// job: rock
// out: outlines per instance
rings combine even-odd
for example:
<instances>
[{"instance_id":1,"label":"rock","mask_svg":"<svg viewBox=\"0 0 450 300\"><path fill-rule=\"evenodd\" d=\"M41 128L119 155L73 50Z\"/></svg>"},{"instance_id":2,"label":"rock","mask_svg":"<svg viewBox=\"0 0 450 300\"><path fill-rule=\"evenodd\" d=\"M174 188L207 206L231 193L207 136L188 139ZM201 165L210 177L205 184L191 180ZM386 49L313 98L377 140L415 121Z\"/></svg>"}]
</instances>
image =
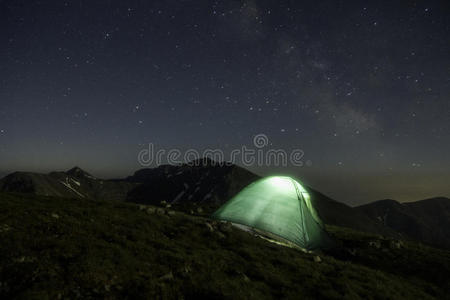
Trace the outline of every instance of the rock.
<instances>
[{"instance_id":1,"label":"rock","mask_svg":"<svg viewBox=\"0 0 450 300\"><path fill-rule=\"evenodd\" d=\"M394 240L390 241L389 247L392 249L401 249L403 246L403 242L399 240Z\"/></svg>"},{"instance_id":2,"label":"rock","mask_svg":"<svg viewBox=\"0 0 450 300\"><path fill-rule=\"evenodd\" d=\"M54 213L52 213L51 216L56 219L59 219L60 218L58 214Z\"/></svg>"},{"instance_id":3,"label":"rock","mask_svg":"<svg viewBox=\"0 0 450 300\"><path fill-rule=\"evenodd\" d=\"M221 239L225 239L226 237L222 232L218 231L216 231L217 236Z\"/></svg>"},{"instance_id":4,"label":"rock","mask_svg":"<svg viewBox=\"0 0 450 300\"><path fill-rule=\"evenodd\" d=\"M185 274L187 274L191 272L191 268L190 265L185 265L184 268L184 270L183 270Z\"/></svg>"},{"instance_id":5,"label":"rock","mask_svg":"<svg viewBox=\"0 0 450 300\"><path fill-rule=\"evenodd\" d=\"M379 240L375 240L373 241L369 241L369 246L374 248L379 249L381 248L381 242Z\"/></svg>"},{"instance_id":6,"label":"rock","mask_svg":"<svg viewBox=\"0 0 450 300\"><path fill-rule=\"evenodd\" d=\"M197 213L201 214L202 212L203 214L203 209L200 207L197 208Z\"/></svg>"},{"instance_id":7,"label":"rock","mask_svg":"<svg viewBox=\"0 0 450 300\"><path fill-rule=\"evenodd\" d=\"M146 214L154 214L156 212L156 208L152 207L148 207L150 208L147 208L146 212L148 213Z\"/></svg>"},{"instance_id":8,"label":"rock","mask_svg":"<svg viewBox=\"0 0 450 300\"><path fill-rule=\"evenodd\" d=\"M169 208L173 207L172 206L171 204L168 204L164 207Z\"/></svg>"},{"instance_id":9,"label":"rock","mask_svg":"<svg viewBox=\"0 0 450 300\"><path fill-rule=\"evenodd\" d=\"M183 277L186 278L188 277L192 270L191 269L191 268L189 264L186 264L178 270L177 274L178 274Z\"/></svg>"},{"instance_id":10,"label":"rock","mask_svg":"<svg viewBox=\"0 0 450 300\"><path fill-rule=\"evenodd\" d=\"M27 263L36 261L36 258L33 257L29 257L23 256L21 257L20 257L16 259L14 259L15 262L22 263Z\"/></svg>"},{"instance_id":11,"label":"rock","mask_svg":"<svg viewBox=\"0 0 450 300\"><path fill-rule=\"evenodd\" d=\"M174 279L174 277L172 271L170 271L170 272L160 277L159 280L166 281L170 281Z\"/></svg>"},{"instance_id":12,"label":"rock","mask_svg":"<svg viewBox=\"0 0 450 300\"><path fill-rule=\"evenodd\" d=\"M210 223L206 222L205 224L207 228L208 228L210 232L214 232L214 228Z\"/></svg>"},{"instance_id":13,"label":"rock","mask_svg":"<svg viewBox=\"0 0 450 300\"><path fill-rule=\"evenodd\" d=\"M219 226L219 230L225 233L228 233L232 231L232 224L229 222L221 222Z\"/></svg>"},{"instance_id":14,"label":"rock","mask_svg":"<svg viewBox=\"0 0 450 300\"><path fill-rule=\"evenodd\" d=\"M9 225L5 224L4 224L0 226L0 233L4 232L8 232L10 229Z\"/></svg>"},{"instance_id":15,"label":"rock","mask_svg":"<svg viewBox=\"0 0 450 300\"><path fill-rule=\"evenodd\" d=\"M349 249L347 249L348 253L353 256L356 256L357 254L357 250L353 248Z\"/></svg>"},{"instance_id":16,"label":"rock","mask_svg":"<svg viewBox=\"0 0 450 300\"><path fill-rule=\"evenodd\" d=\"M173 216L177 213L176 212L172 210L168 210L170 211L167 211L167 213L169 216Z\"/></svg>"},{"instance_id":17,"label":"rock","mask_svg":"<svg viewBox=\"0 0 450 300\"><path fill-rule=\"evenodd\" d=\"M156 211L157 215L164 215L165 214L165 210L162 208L157 208Z\"/></svg>"},{"instance_id":18,"label":"rock","mask_svg":"<svg viewBox=\"0 0 450 300\"><path fill-rule=\"evenodd\" d=\"M322 258L321 260L320 256L317 256L317 255L313 257L314 262L318 263L322 262Z\"/></svg>"}]
</instances>

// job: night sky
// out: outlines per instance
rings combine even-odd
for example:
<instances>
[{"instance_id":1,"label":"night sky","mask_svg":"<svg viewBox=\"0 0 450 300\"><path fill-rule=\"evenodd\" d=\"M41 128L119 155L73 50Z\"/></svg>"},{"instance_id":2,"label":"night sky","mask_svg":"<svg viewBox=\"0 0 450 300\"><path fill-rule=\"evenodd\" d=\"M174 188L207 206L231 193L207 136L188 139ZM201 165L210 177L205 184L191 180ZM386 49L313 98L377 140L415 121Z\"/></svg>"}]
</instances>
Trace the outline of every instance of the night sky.
<instances>
[{"instance_id":1,"label":"night sky","mask_svg":"<svg viewBox=\"0 0 450 300\"><path fill-rule=\"evenodd\" d=\"M279 149L301 148L311 165L302 167L249 167L260 174L283 173L291 174L336 199L352 205L385 198L409 201L435 196L450 196L450 1L121 1L28 1L0 1L0 174L21 170L44 172L67 169L77 165L99 177L123 177L140 168L136 154L150 142L161 148L199 149L218 148L226 152L243 145L252 146L253 135L264 133L270 140L270 146Z\"/></svg>"}]
</instances>

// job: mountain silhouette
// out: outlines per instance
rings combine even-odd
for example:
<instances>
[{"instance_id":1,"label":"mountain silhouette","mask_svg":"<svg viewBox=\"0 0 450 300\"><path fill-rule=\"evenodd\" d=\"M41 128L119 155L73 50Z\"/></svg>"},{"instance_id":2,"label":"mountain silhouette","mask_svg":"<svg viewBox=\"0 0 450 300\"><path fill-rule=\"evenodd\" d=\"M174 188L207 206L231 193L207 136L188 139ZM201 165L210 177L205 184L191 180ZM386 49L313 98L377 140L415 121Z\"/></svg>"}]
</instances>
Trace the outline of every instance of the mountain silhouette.
<instances>
[{"instance_id":1,"label":"mountain silhouette","mask_svg":"<svg viewBox=\"0 0 450 300\"><path fill-rule=\"evenodd\" d=\"M402 234L406 237L412 238L430 244L450 248L450 199L443 197L439 197L412 202L402 203L389 199L377 201L354 208L356 210L365 214L374 221Z\"/></svg>"},{"instance_id":2,"label":"mountain silhouette","mask_svg":"<svg viewBox=\"0 0 450 300\"><path fill-rule=\"evenodd\" d=\"M212 213L246 186L262 177L236 165L219 165L209 162L207 163L194 163L176 166L170 165L164 165L156 168L139 170L132 176L125 179L129 182L142 183L128 194L127 201L136 203L157 205L163 202L187 211L194 210L199 207L207 214ZM394 235L393 231L373 221L366 215L342 203L332 199L308 186L304 186L311 194L318 212L322 220L327 224L346 227L368 232L373 232L385 235Z\"/></svg>"},{"instance_id":3,"label":"mountain silhouette","mask_svg":"<svg viewBox=\"0 0 450 300\"><path fill-rule=\"evenodd\" d=\"M52 172L48 174L25 172L15 172L0 180L0 192L11 192L70 198L82 198L108 201L112 200L151 205L168 206L187 212L200 212L204 215L209 215L249 184L261 177L235 164L220 164L212 160L202 159L179 165L166 165L138 170L131 176L122 179L106 180L96 178L79 167L75 167L65 172ZM394 200L383 200L353 208L335 200L310 187L305 186L312 197L315 208L323 222L328 225L333 225L381 235L414 239L433 245L450 248L450 200L446 198L436 198L408 203L400 203Z\"/></svg>"},{"instance_id":4,"label":"mountain silhouette","mask_svg":"<svg viewBox=\"0 0 450 300\"><path fill-rule=\"evenodd\" d=\"M81 169L82 168L75 167L66 172L52 172L48 174L44 174L29 172L15 172L5 177L0 180L0 191L5 192L30 193L38 195L71 198L105 199L112 200L124 200L128 191L136 185L125 181L118 182L107 180L97 179Z\"/></svg>"}]
</instances>

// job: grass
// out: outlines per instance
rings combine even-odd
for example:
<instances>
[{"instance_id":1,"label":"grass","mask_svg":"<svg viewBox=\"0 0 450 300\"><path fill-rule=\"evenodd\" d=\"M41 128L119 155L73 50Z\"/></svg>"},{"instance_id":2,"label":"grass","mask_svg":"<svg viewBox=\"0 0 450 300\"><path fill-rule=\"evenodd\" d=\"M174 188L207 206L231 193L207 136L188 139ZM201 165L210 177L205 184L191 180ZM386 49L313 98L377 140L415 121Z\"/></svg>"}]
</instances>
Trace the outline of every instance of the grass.
<instances>
[{"instance_id":1,"label":"grass","mask_svg":"<svg viewBox=\"0 0 450 300\"><path fill-rule=\"evenodd\" d=\"M434 249L407 241L402 249L389 249L390 240L337 227L328 229L343 247L326 253L308 253L274 244L234 228L221 231L213 221L201 216L194 216L178 212L173 215L150 213L133 204L76 199L65 199L13 194L0 194L0 297L34 299L77 299L106 298L110 299L157 298L165 299L182 298L187 299L200 297L261 299L265 298L372 299L445 298L449 291L450 255L448 251ZM375 238L384 245L378 249L367 245ZM321 262L314 262L315 255L320 255ZM205 223L213 224L213 232Z\"/></svg>"}]
</instances>

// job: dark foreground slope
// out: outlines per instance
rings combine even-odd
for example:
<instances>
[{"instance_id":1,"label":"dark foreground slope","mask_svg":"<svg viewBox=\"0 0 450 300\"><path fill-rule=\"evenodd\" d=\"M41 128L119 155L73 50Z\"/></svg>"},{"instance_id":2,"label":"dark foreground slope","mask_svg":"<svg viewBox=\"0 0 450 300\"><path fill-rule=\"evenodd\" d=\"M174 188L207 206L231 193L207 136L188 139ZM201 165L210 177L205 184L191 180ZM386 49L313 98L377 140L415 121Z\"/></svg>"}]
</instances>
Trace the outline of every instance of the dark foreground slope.
<instances>
[{"instance_id":1,"label":"dark foreground slope","mask_svg":"<svg viewBox=\"0 0 450 300\"><path fill-rule=\"evenodd\" d=\"M443 298L450 292L448 281L450 274L450 256L448 252L408 242L404 243L338 228L332 228L332 234L343 247L327 254L311 254L277 245L223 224L215 224L203 217L121 202L106 202L81 199L65 199L28 195L0 194L0 298L66 298L75 299L104 298L114 299L133 298L197 298L202 296L221 298L252 298L256 299L280 297L297 298L361 299Z\"/></svg>"},{"instance_id":2,"label":"dark foreground slope","mask_svg":"<svg viewBox=\"0 0 450 300\"><path fill-rule=\"evenodd\" d=\"M356 210L363 213L368 216L371 220L400 233L407 237L441 247L450 248L450 199L441 197L406 203L400 203L394 200L381 200L354 208Z\"/></svg>"}]
</instances>

